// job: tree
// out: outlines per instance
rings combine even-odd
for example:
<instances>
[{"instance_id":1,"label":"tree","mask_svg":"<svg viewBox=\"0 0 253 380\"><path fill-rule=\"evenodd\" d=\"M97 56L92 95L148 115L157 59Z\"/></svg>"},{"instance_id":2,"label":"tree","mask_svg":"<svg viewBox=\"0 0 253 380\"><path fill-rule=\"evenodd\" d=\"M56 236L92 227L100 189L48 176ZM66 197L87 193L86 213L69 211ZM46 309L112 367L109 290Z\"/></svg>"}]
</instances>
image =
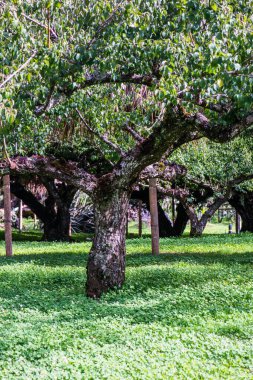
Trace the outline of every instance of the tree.
<instances>
[{"instance_id":1,"label":"tree","mask_svg":"<svg viewBox=\"0 0 253 380\"><path fill-rule=\"evenodd\" d=\"M161 238L166 237L177 237L182 235L189 219L186 213L184 208L180 202L176 208L176 217L174 222L170 220L168 216L163 209L158 201L158 208L159 230L159 235ZM149 202L149 192L147 187L142 189L133 191L131 197L133 199L138 199L142 201L145 205L148 211L150 207ZM158 192L158 196L160 196L159 191Z\"/></svg>"},{"instance_id":2,"label":"tree","mask_svg":"<svg viewBox=\"0 0 253 380\"><path fill-rule=\"evenodd\" d=\"M188 173L177 182L176 195L183 205L191 223L190 236L201 236L208 221L211 218L221 205L230 200L235 206L237 197L232 198L232 194L236 194L238 190L247 187L247 183L253 178L252 163L253 165L252 144L252 138L248 137L242 137L221 146L221 145L209 142L205 140L189 144L186 148L182 149L175 153L174 157L181 165L184 164L188 169Z\"/></svg>"},{"instance_id":3,"label":"tree","mask_svg":"<svg viewBox=\"0 0 253 380\"><path fill-rule=\"evenodd\" d=\"M232 195L229 200L229 204L230 203L232 207L234 207L239 214L241 216L242 220L241 232L253 232L253 192L252 190L240 189L237 190L235 189L232 194Z\"/></svg>"},{"instance_id":4,"label":"tree","mask_svg":"<svg viewBox=\"0 0 253 380\"><path fill-rule=\"evenodd\" d=\"M34 194L22 181L22 179L15 177L17 178L12 178L11 185L11 192L25 203L43 223L43 240L50 241L70 241L70 207L75 194L77 190L72 186L67 185L58 181L58 182L44 178L37 177L34 181L44 187L47 192L44 204Z\"/></svg>"},{"instance_id":5,"label":"tree","mask_svg":"<svg viewBox=\"0 0 253 380\"><path fill-rule=\"evenodd\" d=\"M31 137L38 142L36 152L46 153L41 138L52 139L52 129L70 121L78 127L72 142L81 152L83 140L96 147L110 164L107 171L98 172L90 165L81 165L78 161L57 159L51 156L16 157L12 161L11 167L12 173L30 173L43 175L61 180L82 190L92 197L95 207L95 236L88 262L87 295L96 299L109 289L122 286L125 276L125 239L126 213L131 192L140 174L147 166L160 160L163 155L168 156L183 144L203 136L223 143L253 124L251 71L252 65L251 1L229 2L223 1L219 8L214 2L183 1L176 2L132 1L114 1L90 3L86 6L78 5L71 1L51 4L46 8L44 2L15 4L14 8L10 1L4 1L4 27L8 37L13 39L13 32L8 26L10 19L18 24L15 34L15 44L6 46L7 56L14 56L12 68L5 60L6 73L2 83L11 83L13 106L18 112L13 126L18 125L11 138L23 133L27 127L32 126ZM14 66L20 67L31 55L31 45L36 55L29 63L29 70L22 71L10 79ZM48 15L48 26L41 25L41 10ZM136 109L129 111L127 106L134 96ZM26 58L22 56L18 47L23 45ZM123 83L132 84L130 89L121 87ZM44 45L46 29L47 46Z\"/></svg>"}]
</instances>

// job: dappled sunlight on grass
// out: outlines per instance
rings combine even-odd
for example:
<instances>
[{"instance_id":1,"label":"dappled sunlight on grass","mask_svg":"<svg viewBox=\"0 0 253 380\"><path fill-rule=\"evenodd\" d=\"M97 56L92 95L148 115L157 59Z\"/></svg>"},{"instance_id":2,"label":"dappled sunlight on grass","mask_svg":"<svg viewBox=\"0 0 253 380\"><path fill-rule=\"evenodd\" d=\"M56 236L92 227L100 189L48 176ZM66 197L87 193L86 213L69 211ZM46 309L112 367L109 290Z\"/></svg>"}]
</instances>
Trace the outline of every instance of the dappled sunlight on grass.
<instances>
[{"instance_id":1,"label":"dappled sunlight on grass","mask_svg":"<svg viewBox=\"0 0 253 380\"><path fill-rule=\"evenodd\" d=\"M126 282L123 289L108 293L98 302L84 297L85 267L91 242L57 243L18 241L14 243L15 257L4 258L4 244L0 241L0 324L0 379L134 379L139 380L167 379L252 379L253 335L253 312L252 271L253 253L252 234L236 236L212 235L197 239L161 239L161 255L155 257L150 254L151 244L150 238L128 240Z\"/></svg>"}]
</instances>

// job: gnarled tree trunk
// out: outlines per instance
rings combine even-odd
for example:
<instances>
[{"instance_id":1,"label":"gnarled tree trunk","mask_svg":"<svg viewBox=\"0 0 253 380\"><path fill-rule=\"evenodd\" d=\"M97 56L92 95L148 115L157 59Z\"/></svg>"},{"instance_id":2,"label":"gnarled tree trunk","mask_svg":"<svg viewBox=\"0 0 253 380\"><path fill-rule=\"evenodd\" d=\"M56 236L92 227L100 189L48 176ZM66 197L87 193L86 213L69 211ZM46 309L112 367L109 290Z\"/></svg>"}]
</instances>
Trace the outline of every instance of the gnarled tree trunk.
<instances>
[{"instance_id":1,"label":"gnarled tree trunk","mask_svg":"<svg viewBox=\"0 0 253 380\"><path fill-rule=\"evenodd\" d=\"M233 195L229 200L229 202L233 208L234 207L241 217L242 221L241 232L253 232L253 192L251 191L245 192L233 191Z\"/></svg>"},{"instance_id":2,"label":"gnarled tree trunk","mask_svg":"<svg viewBox=\"0 0 253 380\"><path fill-rule=\"evenodd\" d=\"M180 203L179 203L176 208L177 214L176 212L176 217L175 221L173 225L173 234L170 236L173 236L178 237L182 235L187 225L189 218L182 204Z\"/></svg>"},{"instance_id":3,"label":"gnarled tree trunk","mask_svg":"<svg viewBox=\"0 0 253 380\"><path fill-rule=\"evenodd\" d=\"M52 182L46 182L46 186L48 187L49 193L44 205L39 201L31 191L27 189L17 180L11 182L11 192L17 197L23 201L41 221L43 224L43 235L42 239L48 241L70 241L70 206L76 190L73 186L65 186L65 184L59 184L57 189Z\"/></svg>"},{"instance_id":4,"label":"gnarled tree trunk","mask_svg":"<svg viewBox=\"0 0 253 380\"><path fill-rule=\"evenodd\" d=\"M69 205L63 203L57 205L57 209L55 209L55 200L50 197L48 197L45 203L46 209L46 216L44 217L43 224L44 229L43 236L43 240L48 241L70 241L70 216Z\"/></svg>"},{"instance_id":5,"label":"gnarled tree trunk","mask_svg":"<svg viewBox=\"0 0 253 380\"><path fill-rule=\"evenodd\" d=\"M223 196L222 194L221 196L217 197L204 213L199 220L196 209L193 205L188 203L186 199L182 198L181 200L187 214L190 220L191 227L190 228L190 236L193 237L198 237L202 236L204 230L208 222L222 204L227 200L228 196L228 195Z\"/></svg>"},{"instance_id":6,"label":"gnarled tree trunk","mask_svg":"<svg viewBox=\"0 0 253 380\"><path fill-rule=\"evenodd\" d=\"M97 298L110 289L119 288L123 285L125 278L125 254L126 218L129 202L130 192L116 188L113 193L106 194L106 192L100 191L96 194L94 203L95 211L95 235L92 247L89 255L87 267L87 278L86 289L88 297Z\"/></svg>"},{"instance_id":7,"label":"gnarled tree trunk","mask_svg":"<svg viewBox=\"0 0 253 380\"><path fill-rule=\"evenodd\" d=\"M204 230L206 226L208 220L207 218L199 220L197 219L199 218L192 218L191 221L190 232L190 236L193 237L198 237L202 236Z\"/></svg>"}]
</instances>

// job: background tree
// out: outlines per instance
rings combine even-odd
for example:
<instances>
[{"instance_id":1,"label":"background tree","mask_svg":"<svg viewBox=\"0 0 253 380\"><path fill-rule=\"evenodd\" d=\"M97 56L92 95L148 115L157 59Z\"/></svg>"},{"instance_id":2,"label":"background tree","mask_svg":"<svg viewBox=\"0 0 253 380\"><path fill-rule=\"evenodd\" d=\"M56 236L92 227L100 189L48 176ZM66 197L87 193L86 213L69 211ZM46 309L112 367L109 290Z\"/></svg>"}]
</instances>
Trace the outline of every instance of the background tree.
<instances>
[{"instance_id":1,"label":"background tree","mask_svg":"<svg viewBox=\"0 0 253 380\"><path fill-rule=\"evenodd\" d=\"M187 169L187 175L181 178L177 183L176 195L182 203L191 222L191 236L200 236L209 220L222 204L226 202L241 189L241 191L252 185L253 171L252 172L253 158L253 140L249 136L238 138L231 142L221 145L205 140L203 140L189 144L175 153L173 158L179 163L185 165ZM236 204L235 198L233 204ZM203 209L206 209L203 213Z\"/></svg>"},{"instance_id":2,"label":"background tree","mask_svg":"<svg viewBox=\"0 0 253 380\"><path fill-rule=\"evenodd\" d=\"M184 208L180 202L176 205L176 216L174 221L168 216L162 207L159 201L164 198L164 194L159 192L158 188L158 199L157 206L158 210L159 230L159 235L161 238L166 237L177 237L182 235L186 227L189 218ZM133 199L138 199L142 201L145 205L148 211L150 210L149 191L148 187L144 187L133 191L131 197Z\"/></svg>"},{"instance_id":3,"label":"background tree","mask_svg":"<svg viewBox=\"0 0 253 380\"><path fill-rule=\"evenodd\" d=\"M24 182L24 178L14 177L11 181L11 193L23 201L23 203L27 205L40 220L43 224L43 240L50 241L70 241L70 207L74 197L76 190L74 187L58 181L54 181L45 177L41 178L37 176L33 181L38 185L44 189L44 201L39 199L29 187L29 183L31 184L31 177L29 182L30 183Z\"/></svg>"},{"instance_id":4,"label":"background tree","mask_svg":"<svg viewBox=\"0 0 253 380\"><path fill-rule=\"evenodd\" d=\"M242 189L237 189L233 190L232 196L230 197L229 202L232 207L234 207L241 217L242 221L241 230L239 231L244 232L253 232L253 193L252 186L248 186L248 190L244 188ZM250 191L249 187L252 187Z\"/></svg>"}]
</instances>

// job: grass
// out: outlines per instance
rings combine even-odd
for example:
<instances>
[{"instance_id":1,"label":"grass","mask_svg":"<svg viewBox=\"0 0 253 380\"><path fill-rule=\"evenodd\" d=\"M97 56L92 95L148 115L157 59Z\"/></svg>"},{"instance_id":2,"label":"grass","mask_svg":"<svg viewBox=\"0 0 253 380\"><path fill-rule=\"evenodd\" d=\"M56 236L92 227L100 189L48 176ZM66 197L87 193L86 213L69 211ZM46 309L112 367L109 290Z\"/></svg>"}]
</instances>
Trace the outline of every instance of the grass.
<instances>
[{"instance_id":1,"label":"grass","mask_svg":"<svg viewBox=\"0 0 253 380\"><path fill-rule=\"evenodd\" d=\"M208 223L205 229L203 234L205 235L216 234L227 234L228 232L228 228L229 222L225 222L221 223ZM131 237L134 237L138 232L138 226L137 222L133 221L131 221L130 223L129 221L129 226L128 230ZM143 229L142 227L143 235L146 236L150 236L150 226L146 224L148 223L143 223ZM185 231L184 236L189 236L190 229L190 225L188 224ZM233 232L235 232L235 224L233 224Z\"/></svg>"},{"instance_id":2,"label":"grass","mask_svg":"<svg viewBox=\"0 0 253 380\"><path fill-rule=\"evenodd\" d=\"M85 278L84 268L91 242L59 243L38 243L38 233L31 232L22 234L23 241L14 242L15 257L8 259L4 258L4 244L0 241L0 327L0 380L25 379L117 380L202 379L253 379L253 295L252 286L253 252L252 235L207 235L200 239L183 238L179 239L162 239L161 244L161 255L153 258L150 252L150 239L129 239L127 243L127 278L123 289L108 293L99 302L86 299L83 293Z\"/></svg>"}]
</instances>

